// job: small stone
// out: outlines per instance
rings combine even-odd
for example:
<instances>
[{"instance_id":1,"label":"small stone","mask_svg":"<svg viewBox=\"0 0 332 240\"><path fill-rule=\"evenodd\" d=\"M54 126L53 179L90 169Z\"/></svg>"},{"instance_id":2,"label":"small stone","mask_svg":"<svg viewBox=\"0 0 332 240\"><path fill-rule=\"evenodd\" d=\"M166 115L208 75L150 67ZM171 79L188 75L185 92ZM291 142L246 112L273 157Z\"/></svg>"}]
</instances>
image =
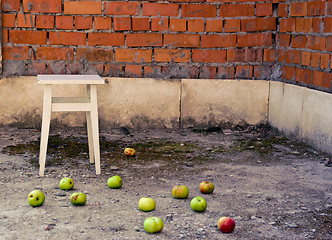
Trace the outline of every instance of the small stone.
<instances>
[{"instance_id":1,"label":"small stone","mask_svg":"<svg viewBox=\"0 0 332 240\"><path fill-rule=\"evenodd\" d=\"M298 226L298 225L292 222L286 222L285 225L290 228L297 228Z\"/></svg>"}]
</instances>

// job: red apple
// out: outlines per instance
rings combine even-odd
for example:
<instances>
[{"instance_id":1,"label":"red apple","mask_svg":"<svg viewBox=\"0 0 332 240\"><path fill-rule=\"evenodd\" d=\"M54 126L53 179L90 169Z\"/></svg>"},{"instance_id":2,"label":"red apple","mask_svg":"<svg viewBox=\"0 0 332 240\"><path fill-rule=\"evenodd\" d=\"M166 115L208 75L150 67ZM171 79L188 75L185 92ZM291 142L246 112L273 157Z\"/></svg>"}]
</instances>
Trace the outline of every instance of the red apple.
<instances>
[{"instance_id":1,"label":"red apple","mask_svg":"<svg viewBox=\"0 0 332 240\"><path fill-rule=\"evenodd\" d=\"M233 232L233 231L235 228L235 222L232 218L228 217L221 217L218 221L218 227L221 232L225 233L229 233Z\"/></svg>"},{"instance_id":2,"label":"red apple","mask_svg":"<svg viewBox=\"0 0 332 240\"><path fill-rule=\"evenodd\" d=\"M135 150L132 148L125 148L124 153L125 155L130 157L134 157L136 154Z\"/></svg>"},{"instance_id":3,"label":"red apple","mask_svg":"<svg viewBox=\"0 0 332 240\"><path fill-rule=\"evenodd\" d=\"M209 194L213 192L214 190L214 184L211 182L208 181L204 181L199 184L199 189L201 193L205 194Z\"/></svg>"}]
</instances>

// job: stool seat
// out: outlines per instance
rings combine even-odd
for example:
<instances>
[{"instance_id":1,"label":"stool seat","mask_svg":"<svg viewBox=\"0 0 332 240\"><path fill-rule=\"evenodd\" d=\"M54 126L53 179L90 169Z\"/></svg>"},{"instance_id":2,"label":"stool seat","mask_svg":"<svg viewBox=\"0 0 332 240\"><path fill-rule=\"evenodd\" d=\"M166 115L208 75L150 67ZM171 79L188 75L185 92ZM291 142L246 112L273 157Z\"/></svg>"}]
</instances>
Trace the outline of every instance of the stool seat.
<instances>
[{"instance_id":1,"label":"stool seat","mask_svg":"<svg viewBox=\"0 0 332 240\"><path fill-rule=\"evenodd\" d=\"M39 175L44 176L46 157L47 148L49 133L51 114L51 112L70 111L86 111L89 152L90 163L95 163L96 172L97 176L101 173L100 168L100 159L99 136L98 118L97 99L97 93L96 86L99 84L104 84L105 82L100 76L96 75L37 75L38 84L44 84L43 112L42 123L40 147L39 164L40 164ZM74 85L81 84L86 85L86 96L82 97L52 97L52 85L56 85L58 84L67 84Z\"/></svg>"}]
</instances>

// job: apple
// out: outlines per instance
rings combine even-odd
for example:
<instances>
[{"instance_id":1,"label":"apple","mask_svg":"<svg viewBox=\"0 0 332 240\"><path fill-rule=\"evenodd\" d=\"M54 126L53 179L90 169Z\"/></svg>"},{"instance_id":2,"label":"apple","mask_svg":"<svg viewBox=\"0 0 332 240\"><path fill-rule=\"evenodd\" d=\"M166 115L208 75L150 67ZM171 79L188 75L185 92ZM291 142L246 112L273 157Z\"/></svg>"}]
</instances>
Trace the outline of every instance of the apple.
<instances>
[{"instance_id":1,"label":"apple","mask_svg":"<svg viewBox=\"0 0 332 240\"><path fill-rule=\"evenodd\" d=\"M233 231L235 228L235 222L232 218L228 217L222 217L218 220L218 224L217 224L220 231L224 233L229 233L233 232Z\"/></svg>"},{"instance_id":2,"label":"apple","mask_svg":"<svg viewBox=\"0 0 332 240\"><path fill-rule=\"evenodd\" d=\"M193 210L197 212L204 212L207 206L207 204L206 200L202 197L196 197L192 199L190 205L192 209Z\"/></svg>"},{"instance_id":3,"label":"apple","mask_svg":"<svg viewBox=\"0 0 332 240\"><path fill-rule=\"evenodd\" d=\"M211 182L208 181L204 181L199 184L199 189L201 193L205 194L209 194L213 192L214 190L214 184Z\"/></svg>"},{"instance_id":4,"label":"apple","mask_svg":"<svg viewBox=\"0 0 332 240\"><path fill-rule=\"evenodd\" d=\"M125 148L124 153L125 155L131 157L135 156L135 150L132 148Z\"/></svg>"},{"instance_id":5,"label":"apple","mask_svg":"<svg viewBox=\"0 0 332 240\"><path fill-rule=\"evenodd\" d=\"M143 197L139 200L138 205L139 209L142 211L146 212L153 211L155 209L156 205L156 203L154 199L147 197Z\"/></svg>"},{"instance_id":6,"label":"apple","mask_svg":"<svg viewBox=\"0 0 332 240\"><path fill-rule=\"evenodd\" d=\"M157 217L149 217L145 219L143 226L144 226L144 230L149 233L156 233L160 232L163 228L164 224L161 218Z\"/></svg>"},{"instance_id":7,"label":"apple","mask_svg":"<svg viewBox=\"0 0 332 240\"><path fill-rule=\"evenodd\" d=\"M39 190L34 190L30 192L28 196L28 203L33 207L38 207L42 205L43 205L43 204L45 200L45 196L43 192Z\"/></svg>"},{"instance_id":8,"label":"apple","mask_svg":"<svg viewBox=\"0 0 332 240\"><path fill-rule=\"evenodd\" d=\"M59 183L59 185L60 189L65 190L71 190L74 186L74 182L71 178L67 177L65 177L61 179Z\"/></svg>"},{"instance_id":9,"label":"apple","mask_svg":"<svg viewBox=\"0 0 332 240\"><path fill-rule=\"evenodd\" d=\"M189 192L188 188L184 185L177 185L172 188L172 196L177 199L184 199L188 197L189 193Z\"/></svg>"},{"instance_id":10,"label":"apple","mask_svg":"<svg viewBox=\"0 0 332 240\"><path fill-rule=\"evenodd\" d=\"M117 175L110 177L107 182L107 184L110 188L115 189L121 188L123 184L123 181L121 177Z\"/></svg>"},{"instance_id":11,"label":"apple","mask_svg":"<svg viewBox=\"0 0 332 240\"><path fill-rule=\"evenodd\" d=\"M76 192L72 194L70 198L71 203L75 205L81 205L79 206L85 205L85 204L87 200L86 195L84 193L80 192Z\"/></svg>"}]
</instances>

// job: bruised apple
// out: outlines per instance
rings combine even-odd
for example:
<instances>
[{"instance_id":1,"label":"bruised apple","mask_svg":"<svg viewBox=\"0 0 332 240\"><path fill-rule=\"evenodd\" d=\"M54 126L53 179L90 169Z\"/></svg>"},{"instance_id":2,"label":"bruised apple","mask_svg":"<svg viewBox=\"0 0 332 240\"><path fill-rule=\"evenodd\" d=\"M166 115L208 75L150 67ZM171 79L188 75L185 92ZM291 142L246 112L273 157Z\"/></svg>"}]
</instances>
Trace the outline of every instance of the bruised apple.
<instances>
[{"instance_id":1,"label":"bruised apple","mask_svg":"<svg viewBox=\"0 0 332 240\"><path fill-rule=\"evenodd\" d=\"M156 233L160 232L163 228L164 224L161 218L157 217L149 217L145 219L143 226L145 231L152 234L152 233Z\"/></svg>"},{"instance_id":2,"label":"bruised apple","mask_svg":"<svg viewBox=\"0 0 332 240\"><path fill-rule=\"evenodd\" d=\"M214 184L211 182L208 181L204 181L199 184L199 189L201 193L205 194L209 194L213 192L214 190Z\"/></svg>"},{"instance_id":3,"label":"bruised apple","mask_svg":"<svg viewBox=\"0 0 332 240\"><path fill-rule=\"evenodd\" d=\"M134 149L132 148L125 148L124 153L125 155L131 157L135 156L135 154L136 154Z\"/></svg>"}]
</instances>

